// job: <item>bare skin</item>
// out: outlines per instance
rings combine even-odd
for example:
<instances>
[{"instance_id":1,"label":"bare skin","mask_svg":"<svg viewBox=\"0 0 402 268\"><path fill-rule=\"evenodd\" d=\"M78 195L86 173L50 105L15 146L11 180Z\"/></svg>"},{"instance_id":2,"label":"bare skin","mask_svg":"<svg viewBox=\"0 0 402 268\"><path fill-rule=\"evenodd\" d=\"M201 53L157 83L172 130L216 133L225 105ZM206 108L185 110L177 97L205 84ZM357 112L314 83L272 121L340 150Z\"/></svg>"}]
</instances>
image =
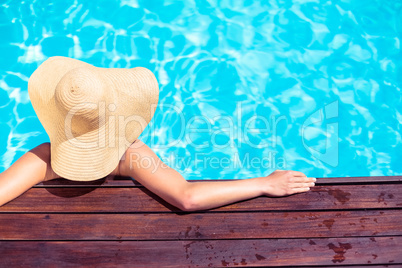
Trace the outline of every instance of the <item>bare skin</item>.
<instances>
[{"instance_id":1,"label":"bare skin","mask_svg":"<svg viewBox=\"0 0 402 268\"><path fill-rule=\"evenodd\" d=\"M111 175L125 176L134 178L144 186L171 204L184 211L193 211L213 208L263 195L270 196L284 196L309 191L315 184L316 179L308 177L302 172L278 170L265 177L259 177L250 179L227 181L187 182L180 173L164 164L154 152L145 144L138 139L127 150L125 155ZM53 171L50 165L50 144L46 143L38 146L25 154L8 169L0 174L0 206L16 198L35 185L41 182L59 178ZM145 163L142 167L140 163Z\"/></svg>"}]
</instances>

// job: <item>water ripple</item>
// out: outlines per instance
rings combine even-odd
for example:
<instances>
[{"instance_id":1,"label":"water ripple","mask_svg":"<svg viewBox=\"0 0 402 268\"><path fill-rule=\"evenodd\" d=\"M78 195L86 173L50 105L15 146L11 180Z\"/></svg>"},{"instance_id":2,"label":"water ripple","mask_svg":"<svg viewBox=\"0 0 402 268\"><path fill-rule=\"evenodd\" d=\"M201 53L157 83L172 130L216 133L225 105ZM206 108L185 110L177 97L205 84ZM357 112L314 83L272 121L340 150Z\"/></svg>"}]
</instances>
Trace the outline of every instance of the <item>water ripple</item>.
<instances>
[{"instance_id":1,"label":"water ripple","mask_svg":"<svg viewBox=\"0 0 402 268\"><path fill-rule=\"evenodd\" d=\"M267 174L277 168L300 170L312 176L398 175L402 173L401 116L402 55L400 45L402 34L402 4L398 1L307 1L303 0L285 1L151 1L147 0L97 1L70 0L51 3L35 0L19 2L9 0L0 6L0 29L3 34L0 43L3 55L0 65L0 138L1 171L32 147L49 140L35 115L27 94L27 79L42 61L56 55L73 57L101 67L130 68L141 66L151 69L156 75L160 84L160 103L154 118L142 136L164 160L183 172L188 179L237 179ZM334 166L324 161L325 152L336 147L338 163ZM328 119L332 112L325 107L338 100L336 116ZM305 129L303 127L310 117L317 121ZM212 163L212 157L224 162L217 166ZM336 134L339 142L330 141L330 136ZM239 158L246 165L234 165ZM250 161L266 161L253 166ZM199 122L192 121L197 116L204 119ZM334 132L334 125L338 125L338 133Z\"/></svg>"}]
</instances>

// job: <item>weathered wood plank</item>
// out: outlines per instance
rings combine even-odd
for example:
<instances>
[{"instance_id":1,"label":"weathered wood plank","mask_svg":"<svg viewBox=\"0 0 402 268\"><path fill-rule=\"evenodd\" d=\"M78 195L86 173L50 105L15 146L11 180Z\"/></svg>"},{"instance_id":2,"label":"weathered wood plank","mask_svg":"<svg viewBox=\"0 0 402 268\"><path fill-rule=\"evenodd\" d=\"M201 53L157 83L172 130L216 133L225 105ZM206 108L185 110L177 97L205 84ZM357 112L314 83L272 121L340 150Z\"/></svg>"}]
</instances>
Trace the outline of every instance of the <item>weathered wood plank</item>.
<instances>
[{"instance_id":1,"label":"weathered wood plank","mask_svg":"<svg viewBox=\"0 0 402 268\"><path fill-rule=\"evenodd\" d=\"M75 266L108 267L112 266L127 267L139 266L166 267L202 267L251 266L318 265L330 266L339 264L343 265L380 264L402 264L402 258L400 248L402 237L365 237L363 238L294 239L275 239L243 240L181 241L78 241L48 242L50 241L0 242L0 255L8 258L0 258L0 266L5 267L34 266L45 266L68 267Z\"/></svg>"},{"instance_id":2,"label":"weathered wood plank","mask_svg":"<svg viewBox=\"0 0 402 268\"><path fill-rule=\"evenodd\" d=\"M33 188L18 198L0 208L0 213L5 212L112 212L116 213L131 212L163 212L180 211L144 188L97 188L91 187L69 188L56 188ZM213 210L218 212L231 211L240 211L313 210L387 208L402 208L402 184L386 184L384 185L350 185L316 186L310 192L279 198L262 197L218 208Z\"/></svg>"},{"instance_id":3,"label":"weathered wood plank","mask_svg":"<svg viewBox=\"0 0 402 268\"><path fill-rule=\"evenodd\" d=\"M328 267L344 268L365 268L369 267L370 268L387 267L396 268L394 267L399 267L402 265L400 264L396 263L391 263L379 265L371 265L371 262L367 264L365 265L350 265L344 266L342 265L330 266ZM314 268L319 267L327 267L329 266L315 266L314 264Z\"/></svg>"},{"instance_id":4,"label":"weathered wood plank","mask_svg":"<svg viewBox=\"0 0 402 268\"><path fill-rule=\"evenodd\" d=\"M139 183L132 178L124 177L117 177L109 176L102 179L94 181L83 182L77 181L72 181L64 179L58 179L40 183L33 187L86 187L90 186L95 187L144 187ZM341 177L321 178L317 178L317 185L346 184L359 184L386 183L398 183L402 182L402 176L373 176L371 177ZM188 180L191 182L195 182L198 180ZM217 181L223 181L222 179Z\"/></svg>"},{"instance_id":5,"label":"weathered wood plank","mask_svg":"<svg viewBox=\"0 0 402 268\"><path fill-rule=\"evenodd\" d=\"M154 214L13 214L3 213L0 217L0 240L164 240L215 239L283 238L324 237L382 236L402 235L401 210L373 210L371 211L347 211L329 212L325 211L307 212L272 212L250 213L194 213L182 215L177 215L172 213Z\"/></svg>"},{"instance_id":6,"label":"weathered wood plank","mask_svg":"<svg viewBox=\"0 0 402 268\"><path fill-rule=\"evenodd\" d=\"M323 184L321 185L328 184L354 184L375 183L393 183L402 182L402 176L370 176L368 177L335 177L321 178L317 178L317 184Z\"/></svg>"},{"instance_id":7,"label":"weathered wood plank","mask_svg":"<svg viewBox=\"0 0 402 268\"><path fill-rule=\"evenodd\" d=\"M141 184L135 180L129 177L120 177L108 176L99 180L89 181L75 181L59 178L61 179L56 179L48 181L42 182L34 186L34 188L39 188L46 187L44 188L57 187L113 187L139 187L144 188Z\"/></svg>"}]
</instances>

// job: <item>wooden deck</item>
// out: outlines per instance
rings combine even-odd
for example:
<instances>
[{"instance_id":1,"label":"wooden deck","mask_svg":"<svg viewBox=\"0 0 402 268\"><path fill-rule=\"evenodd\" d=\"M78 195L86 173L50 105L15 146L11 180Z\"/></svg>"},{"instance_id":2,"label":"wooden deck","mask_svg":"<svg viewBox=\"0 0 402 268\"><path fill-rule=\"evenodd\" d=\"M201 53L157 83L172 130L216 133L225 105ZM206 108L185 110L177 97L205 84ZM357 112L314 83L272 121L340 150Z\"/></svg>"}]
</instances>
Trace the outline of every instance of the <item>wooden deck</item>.
<instances>
[{"instance_id":1,"label":"wooden deck","mask_svg":"<svg viewBox=\"0 0 402 268\"><path fill-rule=\"evenodd\" d=\"M38 266L43 267L90 266L94 267L115 266L140 267L144 266L173 267L268 266L351 266L356 267L367 265L374 267L402 266L402 177L369 177L365 178L337 178L319 179L312 191L283 198L261 197L204 212L184 213L155 196L142 186L127 178L106 179L87 183L81 183L64 180L51 181L36 186L17 199L0 208L0 267L15 267Z\"/></svg>"}]
</instances>

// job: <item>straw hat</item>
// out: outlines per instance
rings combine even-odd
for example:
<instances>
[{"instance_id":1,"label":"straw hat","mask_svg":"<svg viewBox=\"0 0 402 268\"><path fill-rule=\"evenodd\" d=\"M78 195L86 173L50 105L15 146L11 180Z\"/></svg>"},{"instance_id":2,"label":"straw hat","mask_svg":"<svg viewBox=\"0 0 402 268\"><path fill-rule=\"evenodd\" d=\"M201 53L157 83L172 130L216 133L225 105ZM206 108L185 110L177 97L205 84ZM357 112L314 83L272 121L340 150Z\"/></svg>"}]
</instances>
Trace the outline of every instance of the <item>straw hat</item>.
<instances>
[{"instance_id":1,"label":"straw hat","mask_svg":"<svg viewBox=\"0 0 402 268\"><path fill-rule=\"evenodd\" d=\"M159 90L156 78L148 69L140 67L130 69L98 68L79 60L63 57L52 57L42 63L29 79L28 90L33 107L38 117L50 138L51 146L51 165L54 171L60 176L71 180L82 181L96 180L108 175L115 169L126 150L138 137L150 121L155 111L158 100Z\"/></svg>"}]
</instances>

